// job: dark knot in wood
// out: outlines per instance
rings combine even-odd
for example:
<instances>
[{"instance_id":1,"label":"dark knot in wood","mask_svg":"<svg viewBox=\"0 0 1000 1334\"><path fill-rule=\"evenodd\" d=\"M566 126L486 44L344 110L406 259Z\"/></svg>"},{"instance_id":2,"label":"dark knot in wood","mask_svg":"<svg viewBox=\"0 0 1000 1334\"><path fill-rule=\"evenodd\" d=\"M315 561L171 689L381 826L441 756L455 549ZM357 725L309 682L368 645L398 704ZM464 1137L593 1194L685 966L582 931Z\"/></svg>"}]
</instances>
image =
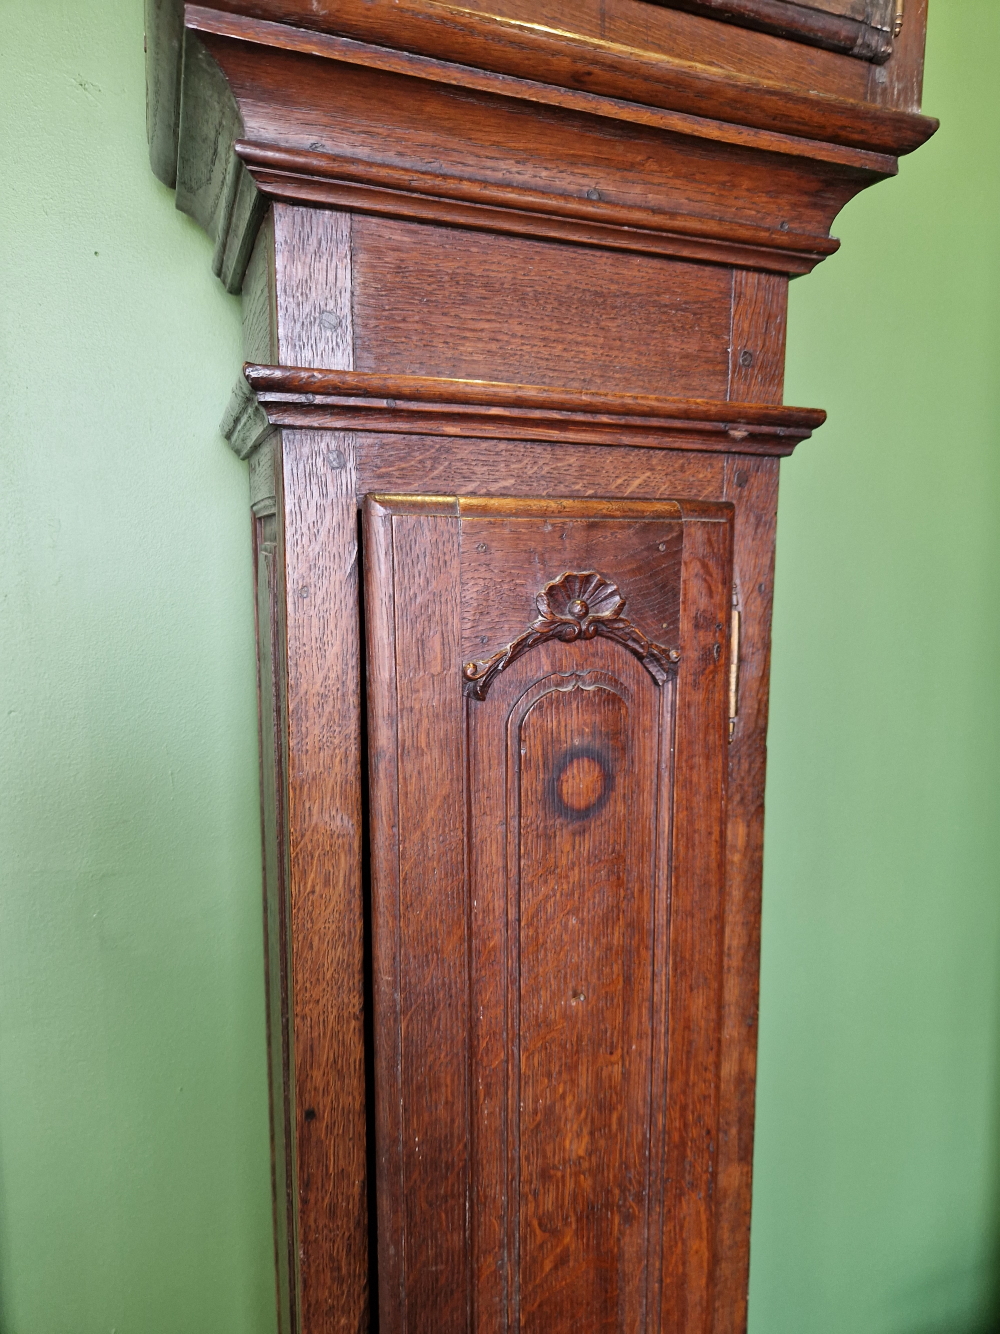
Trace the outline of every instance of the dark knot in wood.
<instances>
[{"instance_id":1,"label":"dark knot in wood","mask_svg":"<svg viewBox=\"0 0 1000 1334\"><path fill-rule=\"evenodd\" d=\"M536 645L556 639L567 642L605 637L619 643L640 661L659 686L676 670L681 655L677 649L668 649L651 641L622 615L626 604L617 586L595 571L565 572L560 578L545 585L535 598L539 616L522 634L488 660L470 661L463 665L464 693L469 697L484 701L493 682L500 673Z\"/></svg>"}]
</instances>

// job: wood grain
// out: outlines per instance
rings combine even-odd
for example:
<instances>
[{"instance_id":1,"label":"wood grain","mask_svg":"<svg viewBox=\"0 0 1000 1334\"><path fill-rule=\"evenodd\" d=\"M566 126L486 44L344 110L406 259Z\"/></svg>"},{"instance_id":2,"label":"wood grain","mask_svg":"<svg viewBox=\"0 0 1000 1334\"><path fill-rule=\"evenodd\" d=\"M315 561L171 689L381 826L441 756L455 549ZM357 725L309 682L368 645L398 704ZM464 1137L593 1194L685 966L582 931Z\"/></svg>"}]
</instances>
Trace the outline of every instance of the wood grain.
<instances>
[{"instance_id":1,"label":"wood grain","mask_svg":"<svg viewBox=\"0 0 1000 1334\"><path fill-rule=\"evenodd\" d=\"M411 189L468 199L470 193L504 192L510 206L538 209L539 196L552 199L555 213L570 201L587 217L631 227L643 217L647 225L668 227L680 215L720 220L724 240L734 225L797 233L819 254L835 214L861 189L895 172L895 153L869 144L838 145L747 124L742 116L726 123L663 108L636 107L634 101L601 97L587 91L570 91L485 73L463 72L461 88L450 82L450 68L384 52L357 64L359 49L340 40L304 34L292 44L280 25L245 31L244 20L203 19L198 41L224 69L243 118L242 140L287 151L330 153L334 161L348 158L376 184L400 187L395 172L411 173ZM235 39L249 35L271 40L270 46ZM433 180L451 177L450 188Z\"/></svg>"},{"instance_id":2,"label":"wood grain","mask_svg":"<svg viewBox=\"0 0 1000 1334\"><path fill-rule=\"evenodd\" d=\"M731 578L730 509L696 504L686 520L673 503L467 501L379 496L366 503L377 1029L381 1317L382 1327L544 1331L649 1329L663 1327L708 1330L714 1248L711 1180L716 1136L726 742L724 633ZM609 640L543 645L517 660L482 704L463 698L459 668L471 645L500 640L521 624L532 585L568 564L605 569L628 594L636 623L680 638L684 653L676 687L656 685L635 660ZM673 775L673 749L699 752ZM471 1234L463 1220L471 1190Z\"/></svg>"},{"instance_id":3,"label":"wood grain","mask_svg":"<svg viewBox=\"0 0 1000 1334\"><path fill-rule=\"evenodd\" d=\"M243 372L247 383L268 408L285 397L322 405L327 399L348 402L374 401L383 409L390 398L408 404L426 403L494 407L504 410L530 409L651 418L713 424L720 419L734 424L808 429L820 426L827 419L824 410L745 402L717 401L612 392L592 389L580 390L482 380L452 380L413 376L308 369L299 367L246 365Z\"/></svg>"},{"instance_id":4,"label":"wood grain","mask_svg":"<svg viewBox=\"0 0 1000 1334\"><path fill-rule=\"evenodd\" d=\"M783 276L734 269L733 276L729 396L736 401L778 405L782 402L785 356L788 280Z\"/></svg>"},{"instance_id":5,"label":"wood grain","mask_svg":"<svg viewBox=\"0 0 1000 1334\"><path fill-rule=\"evenodd\" d=\"M932 134L937 123L918 114L926 0L911 0L902 33L884 67L737 25L808 17L813 41L879 16L856 0L469 0L219 0L215 8L148 0L151 160L214 242L213 270L242 297L248 363L224 422L231 445L250 464L257 586L266 956L280 1334L603 1332L610 1334L745 1334L748 1271L766 718L778 461L823 421L823 413L782 405L787 283L838 248L828 231L841 207Z\"/></svg>"},{"instance_id":6,"label":"wood grain","mask_svg":"<svg viewBox=\"0 0 1000 1334\"><path fill-rule=\"evenodd\" d=\"M910 110L918 110L921 103L923 84L925 39L928 11L928 0L906 0L903 27L895 42L892 56L885 66L872 68L869 73L867 100L884 105Z\"/></svg>"},{"instance_id":7,"label":"wood grain","mask_svg":"<svg viewBox=\"0 0 1000 1334\"><path fill-rule=\"evenodd\" d=\"M613 495L660 498L680 495L703 498L723 495L724 455L602 446L544 445L498 440L451 440L446 451L434 437L381 436L362 434L357 437L357 481L359 498L375 492L401 492L519 497L532 491L540 495L576 497Z\"/></svg>"},{"instance_id":8,"label":"wood grain","mask_svg":"<svg viewBox=\"0 0 1000 1334\"><path fill-rule=\"evenodd\" d=\"M636 680L635 706L609 673L569 692L549 687L535 700L530 694L509 721L508 819L516 819L517 916L511 963L516 963L516 1118L509 1152L519 1187L513 1204L517 1219L519 1328L570 1334L582 1328L611 1331L633 1324L642 1311L642 1288L633 1281L644 1260L649 1060L629 1058L648 1044L655 879L653 821L643 820L644 782L657 773L658 702L653 691Z\"/></svg>"},{"instance_id":9,"label":"wood grain","mask_svg":"<svg viewBox=\"0 0 1000 1334\"><path fill-rule=\"evenodd\" d=\"M828 236L699 215L547 192L524 185L500 186L382 162L373 164L325 150L277 148L240 140L234 150L246 164L261 192L270 198L361 213L636 253L689 259L797 274L806 273L839 248L839 241ZM872 157L872 170L895 171L893 160Z\"/></svg>"},{"instance_id":10,"label":"wood grain","mask_svg":"<svg viewBox=\"0 0 1000 1334\"><path fill-rule=\"evenodd\" d=\"M290 996L290 905L288 892L286 706L282 560L276 544L277 523L273 515L254 521L260 744L265 976L271 1128L277 1316L278 1334L294 1334L298 1311L297 1221L294 1152L294 1071L291 1051Z\"/></svg>"},{"instance_id":11,"label":"wood grain","mask_svg":"<svg viewBox=\"0 0 1000 1334\"><path fill-rule=\"evenodd\" d=\"M276 203L273 210L275 282L278 295L276 302L276 332L278 360L287 364L339 370L354 370L354 342L352 320L351 216Z\"/></svg>"},{"instance_id":12,"label":"wood grain","mask_svg":"<svg viewBox=\"0 0 1000 1334\"><path fill-rule=\"evenodd\" d=\"M868 66L821 50L800 46L744 29L728 29L707 19L630 0L575 0L570 20L573 31L612 43L736 71L766 69L769 79L784 86L862 102L868 97ZM147 80L149 91L148 131L153 169L170 186L176 163L178 69L183 7L179 0L146 0ZM565 0L493 0L471 8L559 29L567 27ZM268 18L267 6L232 6ZM310 26L308 17L303 11L296 20ZM900 45L897 41L893 60L899 61ZM919 100L905 107L908 111L919 107Z\"/></svg>"},{"instance_id":13,"label":"wood grain","mask_svg":"<svg viewBox=\"0 0 1000 1334\"><path fill-rule=\"evenodd\" d=\"M458 79L460 66L479 68L559 87L580 88L602 95L821 140L900 154L918 147L934 128L926 118L826 96L821 98L770 82L762 69L757 75L718 69L607 42L573 31L569 24L558 32L428 0L341 0L324 26L322 12L306 0L273 0L267 7L268 17L336 32L364 44L400 49L453 65ZM224 24L209 10L190 4L186 11L186 25L201 31L221 30ZM229 27L247 36L257 20L235 19ZM242 0L232 0L219 9L255 8Z\"/></svg>"},{"instance_id":14,"label":"wood grain","mask_svg":"<svg viewBox=\"0 0 1000 1334\"><path fill-rule=\"evenodd\" d=\"M662 4L826 49L878 64L884 63L891 55L894 0L876 0L875 4L840 0L820 0L816 3L800 4L790 0L652 0L652 3Z\"/></svg>"},{"instance_id":15,"label":"wood grain","mask_svg":"<svg viewBox=\"0 0 1000 1334\"><path fill-rule=\"evenodd\" d=\"M723 1031L720 1095L721 1117L716 1185L718 1196L718 1250L714 1334L743 1334L746 1327L752 1175L760 947L760 921L771 616L778 487L778 462L733 455L726 462L725 496L735 504L734 569L741 616L741 645L739 673L739 713L729 751L724 948Z\"/></svg>"},{"instance_id":16,"label":"wood grain","mask_svg":"<svg viewBox=\"0 0 1000 1334\"><path fill-rule=\"evenodd\" d=\"M542 386L306 370L247 365L222 429L243 458L262 434L275 425L442 436L468 436L629 445L651 448L730 451L735 445L747 453L787 454L825 420L824 412L769 404L741 403L553 389ZM766 369L769 333L759 328L763 360Z\"/></svg>"},{"instance_id":17,"label":"wood grain","mask_svg":"<svg viewBox=\"0 0 1000 1334\"><path fill-rule=\"evenodd\" d=\"M670 954L685 964L669 970L667 1006L671 1029L662 1113L669 1125L660 1249L660 1309L663 1329L700 1333L711 1329L716 1248L715 1226L722 998L727 740L726 708L728 617L732 583L732 524L686 523L681 608L685 673L680 676L675 761L679 789L673 810Z\"/></svg>"},{"instance_id":18,"label":"wood grain","mask_svg":"<svg viewBox=\"0 0 1000 1334\"><path fill-rule=\"evenodd\" d=\"M724 269L579 248L570 269L561 250L547 243L360 217L354 233L356 367L359 371L587 388L598 372L607 391L720 399L726 396L728 329L726 319L728 276ZM566 330L573 330L573 357L566 356Z\"/></svg>"},{"instance_id":19,"label":"wood grain","mask_svg":"<svg viewBox=\"0 0 1000 1334\"><path fill-rule=\"evenodd\" d=\"M274 229L272 211L269 210L257 236L242 285L242 323L244 355L250 359L270 363L277 359L277 335L275 327L276 297L274 254Z\"/></svg>"},{"instance_id":20,"label":"wood grain","mask_svg":"<svg viewBox=\"0 0 1000 1334\"><path fill-rule=\"evenodd\" d=\"M261 676L262 738L265 718L276 716L280 747L274 770L265 762L263 791L274 790L275 815L265 815L265 853L273 842L278 866L287 867L269 895L269 949L279 955L268 966L271 1019L271 1073L281 1334L322 1329L354 1334L367 1319L369 1277L362 978L360 669L354 445L350 435L287 432L280 439L275 502L279 521L258 580L258 598L269 588L271 637L281 650L280 664ZM351 367L349 221L278 206L261 229L243 284L246 341L271 345L279 357L311 359L345 370ZM318 317L329 307L346 313L344 321L330 329ZM328 661L323 647L335 633L341 650ZM265 866L266 883L278 875Z\"/></svg>"},{"instance_id":21,"label":"wood grain","mask_svg":"<svg viewBox=\"0 0 1000 1334\"><path fill-rule=\"evenodd\" d=\"M282 473L287 634L288 808L299 1257L302 1330L355 1334L367 1316L368 1260L362 968L360 673L358 597L358 545L352 440L348 436L283 432Z\"/></svg>"},{"instance_id":22,"label":"wood grain","mask_svg":"<svg viewBox=\"0 0 1000 1334\"><path fill-rule=\"evenodd\" d=\"M727 27L712 19L671 7L626 0L576 0L568 17L564 0L483 0L471 7L496 14L563 27L571 23L573 30L623 45L736 71L764 70L771 81L789 87L863 102L868 68L863 64L821 49L798 45L742 27Z\"/></svg>"}]
</instances>

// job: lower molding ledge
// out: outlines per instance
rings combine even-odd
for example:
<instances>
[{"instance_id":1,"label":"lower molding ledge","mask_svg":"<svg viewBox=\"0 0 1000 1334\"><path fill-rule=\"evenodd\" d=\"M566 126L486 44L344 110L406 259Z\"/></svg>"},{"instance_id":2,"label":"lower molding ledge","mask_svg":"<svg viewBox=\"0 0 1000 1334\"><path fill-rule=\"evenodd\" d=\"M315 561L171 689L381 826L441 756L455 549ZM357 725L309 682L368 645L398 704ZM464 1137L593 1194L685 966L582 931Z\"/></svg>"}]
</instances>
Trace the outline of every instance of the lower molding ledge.
<instances>
[{"instance_id":1,"label":"lower molding ledge","mask_svg":"<svg viewBox=\"0 0 1000 1334\"><path fill-rule=\"evenodd\" d=\"M580 391L492 382L375 375L370 373L272 366L246 365L220 429L240 458L248 458L276 428L360 431L389 434L508 439L786 456L826 420L823 410L766 405Z\"/></svg>"}]
</instances>

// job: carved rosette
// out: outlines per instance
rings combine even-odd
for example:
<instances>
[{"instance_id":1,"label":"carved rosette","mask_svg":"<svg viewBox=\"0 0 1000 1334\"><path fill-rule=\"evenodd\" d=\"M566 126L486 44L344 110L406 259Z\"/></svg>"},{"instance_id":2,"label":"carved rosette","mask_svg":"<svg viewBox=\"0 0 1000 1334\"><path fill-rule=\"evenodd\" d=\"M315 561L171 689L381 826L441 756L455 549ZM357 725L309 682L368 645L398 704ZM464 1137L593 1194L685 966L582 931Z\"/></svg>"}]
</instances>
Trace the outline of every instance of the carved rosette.
<instances>
[{"instance_id":1,"label":"carved rosette","mask_svg":"<svg viewBox=\"0 0 1000 1334\"><path fill-rule=\"evenodd\" d=\"M493 682L501 672L536 645L556 639L567 642L605 637L619 643L640 661L659 686L675 671L680 658L678 649L668 649L651 641L622 615L626 604L617 586L594 570L579 572L566 572L560 578L545 585L535 598L539 616L523 633L490 659L466 662L463 667L464 693L469 697L484 701Z\"/></svg>"}]
</instances>

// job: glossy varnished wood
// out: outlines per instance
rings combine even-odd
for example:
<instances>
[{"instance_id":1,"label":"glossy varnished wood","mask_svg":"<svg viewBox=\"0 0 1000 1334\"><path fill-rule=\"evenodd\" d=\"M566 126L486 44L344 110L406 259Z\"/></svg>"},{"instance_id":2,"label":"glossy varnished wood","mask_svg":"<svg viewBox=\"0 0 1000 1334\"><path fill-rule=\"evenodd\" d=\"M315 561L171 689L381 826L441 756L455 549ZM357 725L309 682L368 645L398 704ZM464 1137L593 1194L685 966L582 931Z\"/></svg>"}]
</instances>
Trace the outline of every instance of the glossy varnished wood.
<instances>
[{"instance_id":1,"label":"glossy varnished wood","mask_svg":"<svg viewBox=\"0 0 1000 1334\"><path fill-rule=\"evenodd\" d=\"M302 1329L352 1331L361 1327L367 1310L368 1256L362 969L360 681L357 526L352 444L349 437L285 431L282 436L281 490L287 504L284 530L286 635L287 639L288 795L294 1069L294 1121L296 1136L298 1258Z\"/></svg>"},{"instance_id":2,"label":"glossy varnished wood","mask_svg":"<svg viewBox=\"0 0 1000 1334\"><path fill-rule=\"evenodd\" d=\"M281 1333L316 1329L354 1332L369 1318L368 1199L362 981L362 801L360 655L354 443L350 433L288 431L272 434L252 458L251 491L262 541L258 578L261 673L263 793L276 812L265 811L265 878L269 947L268 977L279 1306ZM354 364L350 319L350 256L345 223L299 209L269 215L257 238L244 289L245 341L291 361L322 359L348 373ZM289 266L305 253L312 261L290 281ZM335 636L340 648L327 662L323 648ZM342 318L321 321L329 308Z\"/></svg>"},{"instance_id":3,"label":"glossy varnished wood","mask_svg":"<svg viewBox=\"0 0 1000 1334\"><path fill-rule=\"evenodd\" d=\"M919 113L926 0L909 0L901 33L886 37L890 0L469 0L218 0L213 7L148 0L149 129L153 167L213 238L213 271L243 297L246 362L224 425L232 447L249 462L257 573L268 1010L279 1323L282 1334L609 1330L744 1334L748 1275L766 719L778 463L822 423L823 413L782 404L788 282L837 250L830 228L839 209L926 139L937 124Z\"/></svg>"},{"instance_id":4,"label":"glossy varnished wood","mask_svg":"<svg viewBox=\"0 0 1000 1334\"><path fill-rule=\"evenodd\" d=\"M893 53L894 28L897 11L896 0L812 0L806 5L793 0L651 0L668 6L758 30L882 65Z\"/></svg>"},{"instance_id":5,"label":"glossy varnished wood","mask_svg":"<svg viewBox=\"0 0 1000 1334\"><path fill-rule=\"evenodd\" d=\"M734 556L735 590L740 619L739 708L729 752L724 939L720 1137L716 1181L718 1213L715 1334L740 1334L746 1328L759 980L761 877L763 849L770 640L778 486L778 461L731 455L727 460L723 494L735 505Z\"/></svg>"},{"instance_id":6,"label":"glossy varnished wood","mask_svg":"<svg viewBox=\"0 0 1000 1334\"><path fill-rule=\"evenodd\" d=\"M650 105L666 105L685 112L837 142L851 142L880 147L900 138L916 148L921 133L920 118L870 109L828 96L824 98L766 79L766 46L757 71L715 70L706 65L608 41L575 29L571 17L558 29L426 0L401 0L395 4L349 0L335 7L326 0L270 0L252 5L245 0L222 0L216 11L248 11L289 24L336 34L367 44L402 50L474 68L484 68L557 86L577 88ZM204 29L211 21L199 17L213 11L190 5L188 21Z\"/></svg>"},{"instance_id":7,"label":"glossy varnished wood","mask_svg":"<svg viewBox=\"0 0 1000 1334\"><path fill-rule=\"evenodd\" d=\"M437 1326L451 1330L708 1329L715 1244L712 1179L720 1047L725 757L725 646L731 575L730 518L726 507L628 502L455 501L395 498L368 502L366 523L370 726L372 730L373 904L377 1026L381 1313L386 1328ZM677 677L660 686L634 657L607 639L531 649L501 675L484 702L462 694L462 660L514 637L532 613L534 592L568 566L601 570L625 594L634 623L681 648Z\"/></svg>"},{"instance_id":8,"label":"glossy varnished wood","mask_svg":"<svg viewBox=\"0 0 1000 1334\"><path fill-rule=\"evenodd\" d=\"M550 243L367 218L357 220L354 233L356 366L358 370L463 380L485 379L583 389L591 387L598 375L605 391L724 400L728 392L728 273L722 267L616 254L580 247L568 268L563 249ZM565 329L573 328L572 367L566 367Z\"/></svg>"},{"instance_id":9,"label":"glossy varnished wood","mask_svg":"<svg viewBox=\"0 0 1000 1334\"><path fill-rule=\"evenodd\" d=\"M290 372L283 368L247 365L234 393L223 429L237 452L246 457L275 425L456 437L488 437L714 451L738 448L748 453L787 454L826 418L821 411L766 404L550 389L544 386L308 370ZM761 369L756 387L762 393L780 372L773 355L774 322L767 319L767 306L756 323L752 311L744 312L739 330L756 346ZM776 326L783 335L783 318Z\"/></svg>"},{"instance_id":10,"label":"glossy varnished wood","mask_svg":"<svg viewBox=\"0 0 1000 1334\"><path fill-rule=\"evenodd\" d=\"M684 218L716 219L717 244L788 252L792 271L803 272L827 251L832 218L855 193L895 171L895 155L916 146L934 127L920 123L898 143L896 114L866 110L854 140L869 141L870 117L890 116L879 151L831 142L837 136L781 132L764 116L758 128L727 110L725 118L636 104L636 98L608 98L462 68L461 86L455 86L447 69L391 54L373 55L339 39L306 35L292 43L283 31L191 10L193 53L205 52L226 71L250 147L240 152L263 193L335 204L338 198L321 185L326 176L395 192L380 205L373 193L342 196L347 207L408 213L407 194L418 217L425 216L428 196L519 210L522 230L528 214L563 216L599 224L655 231L663 238L693 228ZM225 159L216 147L181 138L185 207L207 222L218 215ZM282 153L262 156L257 147L278 142ZM218 184L204 185L207 171L216 172ZM747 249L742 263L763 263ZM207 68L200 78L209 85L214 77ZM639 230L631 244L643 246Z\"/></svg>"},{"instance_id":11,"label":"glossy varnished wood","mask_svg":"<svg viewBox=\"0 0 1000 1334\"><path fill-rule=\"evenodd\" d=\"M730 71L766 70L767 78L780 86L860 102L867 100L907 110L919 109L925 22L925 0L907 0L907 19L887 66L875 67L836 54L782 41L773 37L633 0L576 0L568 22L565 0L492 0L468 7L510 19L565 29L621 47L643 50ZM179 0L146 0L149 128L154 169L171 185L175 174L180 87L177 72L183 29L183 11ZM335 11L330 6L274 4L260 0L252 5L234 6L258 17L289 20L307 27L331 28ZM879 82L871 78L876 67L887 76Z\"/></svg>"},{"instance_id":12,"label":"glossy varnished wood","mask_svg":"<svg viewBox=\"0 0 1000 1334\"><path fill-rule=\"evenodd\" d=\"M339 6L336 15L312 8L302 27L218 9L188 6L182 32L165 1L152 0L154 42L151 119L155 159L164 178L177 183L178 204L204 224L216 241L216 268L231 289L238 290L266 200L295 201L501 233L730 263L792 273L806 272L830 250L829 227L837 211L859 190L894 172L896 156L917 146L936 128L933 121L893 109L888 83L867 101L843 100L592 36L570 24L561 29L419 0ZM182 45L181 97L199 112L179 120L170 80ZM884 70L887 81L897 74L892 59ZM172 144L175 160L161 160Z\"/></svg>"}]
</instances>

